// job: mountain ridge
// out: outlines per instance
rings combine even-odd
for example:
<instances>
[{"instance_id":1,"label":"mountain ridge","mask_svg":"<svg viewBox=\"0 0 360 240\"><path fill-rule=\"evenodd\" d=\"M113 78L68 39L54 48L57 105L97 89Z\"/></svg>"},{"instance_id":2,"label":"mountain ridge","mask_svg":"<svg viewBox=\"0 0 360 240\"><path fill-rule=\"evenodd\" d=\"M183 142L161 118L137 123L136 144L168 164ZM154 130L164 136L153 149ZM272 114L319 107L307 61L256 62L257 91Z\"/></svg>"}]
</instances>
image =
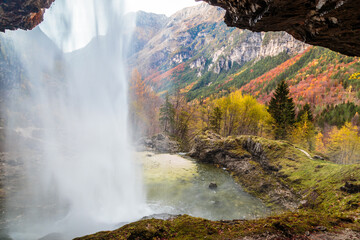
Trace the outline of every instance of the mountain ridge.
<instances>
[{"instance_id":1,"label":"mountain ridge","mask_svg":"<svg viewBox=\"0 0 360 240\"><path fill-rule=\"evenodd\" d=\"M131 58L130 65L138 69L147 81L157 91L168 90L165 88L159 87L157 83L152 82L152 78L157 78L173 68L178 68L183 63L185 68L190 68L192 72L196 72L198 78L210 71L219 74L241 66L250 61L254 61L269 56L275 56L282 52L286 52L290 55L294 55L305 50L307 45L294 39L289 35L283 32L277 33L254 33L247 30L241 30L227 27L222 20L225 13L221 8L213 7L205 3L181 10L170 17L167 24L152 38L144 48ZM167 78L162 81L165 82L172 80ZM175 77L174 82L178 81ZM193 82L196 80L194 76Z\"/></svg>"},{"instance_id":2,"label":"mountain ridge","mask_svg":"<svg viewBox=\"0 0 360 240\"><path fill-rule=\"evenodd\" d=\"M189 101L214 95L220 96L236 90L255 96L258 100L264 103L268 102L277 83L282 79L288 80L296 104L302 105L308 102L315 104L318 113L328 105L337 104L348 101L360 104L357 96L360 88L354 79L349 83L349 77L360 70L358 66L358 58L348 57L321 47L313 47L298 41L285 32L276 32L258 33L227 27L222 21L224 10L204 4L203 4L180 11L169 18L168 22L140 52L131 59L131 66L139 70L146 84L161 95L179 89L186 95ZM201 11L209 13L194 16L190 13Z\"/></svg>"}]
</instances>

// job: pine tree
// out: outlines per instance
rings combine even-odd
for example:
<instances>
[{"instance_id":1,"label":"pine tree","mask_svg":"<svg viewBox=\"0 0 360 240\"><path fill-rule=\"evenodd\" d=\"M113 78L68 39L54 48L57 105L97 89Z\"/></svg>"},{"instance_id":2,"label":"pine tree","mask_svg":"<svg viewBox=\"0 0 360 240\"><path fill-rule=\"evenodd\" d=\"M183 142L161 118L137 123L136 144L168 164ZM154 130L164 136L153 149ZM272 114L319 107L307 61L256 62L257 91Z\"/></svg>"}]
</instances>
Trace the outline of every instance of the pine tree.
<instances>
[{"instance_id":1,"label":"pine tree","mask_svg":"<svg viewBox=\"0 0 360 240\"><path fill-rule=\"evenodd\" d=\"M292 130L292 128L295 122L295 112L293 99L289 95L289 87L285 81L281 81L278 85L273 96L270 101L268 110L271 115L275 121L275 139L287 139L289 134Z\"/></svg>"},{"instance_id":2,"label":"pine tree","mask_svg":"<svg viewBox=\"0 0 360 240\"><path fill-rule=\"evenodd\" d=\"M314 121L313 116L311 109L310 104L306 103L303 107L299 112L297 118L297 122L300 122L302 120L302 116L305 114L307 114L307 120L311 122L313 122Z\"/></svg>"},{"instance_id":3,"label":"pine tree","mask_svg":"<svg viewBox=\"0 0 360 240\"><path fill-rule=\"evenodd\" d=\"M161 106L160 111L160 116L159 120L165 132L172 134L173 134L174 130L175 118L175 109L172 103L170 101L168 93L165 98L165 103Z\"/></svg>"}]
</instances>

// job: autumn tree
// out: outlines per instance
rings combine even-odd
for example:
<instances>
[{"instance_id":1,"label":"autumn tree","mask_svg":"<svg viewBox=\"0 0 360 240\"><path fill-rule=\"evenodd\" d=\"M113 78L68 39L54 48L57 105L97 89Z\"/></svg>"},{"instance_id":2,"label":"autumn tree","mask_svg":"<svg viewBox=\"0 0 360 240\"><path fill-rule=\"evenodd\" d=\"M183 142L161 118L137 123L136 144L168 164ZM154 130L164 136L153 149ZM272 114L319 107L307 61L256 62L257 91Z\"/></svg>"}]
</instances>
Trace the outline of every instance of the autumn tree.
<instances>
[{"instance_id":1,"label":"autumn tree","mask_svg":"<svg viewBox=\"0 0 360 240\"><path fill-rule=\"evenodd\" d=\"M321 132L320 130L317 135L315 137L315 151L317 151L317 152L325 154L326 153L326 149L324 141L324 136Z\"/></svg>"},{"instance_id":2,"label":"autumn tree","mask_svg":"<svg viewBox=\"0 0 360 240\"><path fill-rule=\"evenodd\" d=\"M216 100L216 105L220 108L222 115L222 128L221 132L223 136L238 135L242 135L246 134L251 135L255 135L259 134L266 124L271 117L267 111L264 105L259 103L255 98L249 95L244 95L239 91L235 91L225 97Z\"/></svg>"},{"instance_id":3,"label":"autumn tree","mask_svg":"<svg viewBox=\"0 0 360 240\"><path fill-rule=\"evenodd\" d=\"M358 130L357 126L355 126L348 122L340 129L337 129L335 126L330 133L328 142L327 151L328 156L335 162L342 164L348 164L359 163L360 151L360 138L358 135Z\"/></svg>"},{"instance_id":4,"label":"autumn tree","mask_svg":"<svg viewBox=\"0 0 360 240\"><path fill-rule=\"evenodd\" d=\"M301 115L301 119L296 123L295 123L291 137L292 142L310 150L314 150L315 148L315 129L313 123L309 119L307 111L306 111Z\"/></svg>"},{"instance_id":5,"label":"autumn tree","mask_svg":"<svg viewBox=\"0 0 360 240\"><path fill-rule=\"evenodd\" d=\"M211 113L209 119L210 129L216 133L219 134L221 129L222 113L221 109L217 106L216 106Z\"/></svg>"},{"instance_id":6,"label":"autumn tree","mask_svg":"<svg viewBox=\"0 0 360 240\"><path fill-rule=\"evenodd\" d=\"M208 130L210 125L209 120L212 112L213 106L202 102L197 101L193 101L191 105L191 109L192 115L191 120L189 124L189 136L191 140L193 138L205 130Z\"/></svg>"},{"instance_id":7,"label":"autumn tree","mask_svg":"<svg viewBox=\"0 0 360 240\"><path fill-rule=\"evenodd\" d=\"M145 84L142 80L140 73L136 70L134 70L131 77L129 90L130 90L129 94L130 102L130 121L132 124L134 131L138 131L135 135L141 134L138 130L142 128L143 128L142 123L143 120L145 120L144 103Z\"/></svg>"},{"instance_id":8,"label":"autumn tree","mask_svg":"<svg viewBox=\"0 0 360 240\"><path fill-rule=\"evenodd\" d=\"M189 124L191 117L191 113L183 109L182 109L176 113L176 118L175 125L174 134L176 137L180 142L184 149L188 147L188 138Z\"/></svg>"},{"instance_id":9,"label":"autumn tree","mask_svg":"<svg viewBox=\"0 0 360 240\"><path fill-rule=\"evenodd\" d=\"M264 105L259 103L255 98L249 95L243 95L243 97L239 103L239 108L240 106L239 113L240 117L239 124L237 128L237 134L242 135L261 135L264 130L265 126L269 121L271 117L267 111Z\"/></svg>"},{"instance_id":10,"label":"autumn tree","mask_svg":"<svg viewBox=\"0 0 360 240\"><path fill-rule=\"evenodd\" d=\"M164 132L171 134L175 133L174 132L175 126L175 109L173 105L170 101L169 95L167 93L166 95L164 104L160 107L160 117L159 119Z\"/></svg>"},{"instance_id":11,"label":"autumn tree","mask_svg":"<svg viewBox=\"0 0 360 240\"><path fill-rule=\"evenodd\" d=\"M158 115L160 104L160 99L153 90L146 85L139 72L135 69L132 74L129 84L129 101L130 105L129 112L129 116L133 131L133 136L136 138L143 136L151 136L159 132L159 126Z\"/></svg>"},{"instance_id":12,"label":"autumn tree","mask_svg":"<svg viewBox=\"0 0 360 240\"><path fill-rule=\"evenodd\" d=\"M179 141L181 145L184 150L188 150L189 146L189 133L190 123L193 117L193 113L194 109L189 105L187 100L184 94L182 93L181 92L179 88L176 88L174 92L174 96L173 98L175 114L174 117L174 130L173 134L175 138Z\"/></svg>"},{"instance_id":13,"label":"autumn tree","mask_svg":"<svg viewBox=\"0 0 360 240\"><path fill-rule=\"evenodd\" d=\"M281 81L278 85L273 96L270 101L268 110L271 115L275 121L275 139L287 139L289 134L292 130L292 128L295 122L295 112L293 99L290 96L289 91L289 87L285 81Z\"/></svg>"}]
</instances>

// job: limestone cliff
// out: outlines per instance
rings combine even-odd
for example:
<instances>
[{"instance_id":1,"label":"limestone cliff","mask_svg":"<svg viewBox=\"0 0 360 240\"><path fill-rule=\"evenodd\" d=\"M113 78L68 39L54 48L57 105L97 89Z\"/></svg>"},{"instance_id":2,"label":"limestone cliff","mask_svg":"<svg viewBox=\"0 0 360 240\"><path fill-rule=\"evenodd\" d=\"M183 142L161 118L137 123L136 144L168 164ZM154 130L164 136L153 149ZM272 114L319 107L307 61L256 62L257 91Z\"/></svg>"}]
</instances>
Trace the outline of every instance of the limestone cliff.
<instances>
[{"instance_id":1,"label":"limestone cliff","mask_svg":"<svg viewBox=\"0 0 360 240\"><path fill-rule=\"evenodd\" d=\"M269 56L275 56L283 52L292 55L303 51L307 45L295 39L285 32L273 33L275 32L263 33L251 32L247 30L241 30L234 28L229 28L222 22L225 12L222 8L213 7L204 3L197 6L184 9L178 12L169 18L160 30L156 33L132 59L132 65L139 68L145 78L155 73L162 73L182 64L192 70L196 70L199 77L209 72L218 73L227 71L253 60L257 61L262 58Z\"/></svg>"}]
</instances>

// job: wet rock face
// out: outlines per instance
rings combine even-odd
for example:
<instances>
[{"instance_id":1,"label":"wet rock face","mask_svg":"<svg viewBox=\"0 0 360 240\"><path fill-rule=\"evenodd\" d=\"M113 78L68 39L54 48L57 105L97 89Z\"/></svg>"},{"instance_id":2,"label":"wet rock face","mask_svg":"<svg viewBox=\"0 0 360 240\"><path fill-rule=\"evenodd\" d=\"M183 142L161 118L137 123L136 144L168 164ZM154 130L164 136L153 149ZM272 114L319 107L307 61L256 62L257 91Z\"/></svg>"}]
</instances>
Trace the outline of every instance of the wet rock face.
<instances>
[{"instance_id":1,"label":"wet rock face","mask_svg":"<svg viewBox=\"0 0 360 240\"><path fill-rule=\"evenodd\" d=\"M49 8L54 1L55 0L4 0L0 2L0 31L4 32L6 29L11 30L21 29L26 30L30 30L42 22L45 9Z\"/></svg>"},{"instance_id":2,"label":"wet rock face","mask_svg":"<svg viewBox=\"0 0 360 240\"><path fill-rule=\"evenodd\" d=\"M241 29L247 29L258 32L263 31L286 31L297 39L309 44L323 46L350 56L360 56L360 43L359 39L360 33L360 1L356 0L203 0L208 3L226 9L225 22L228 26L237 27Z\"/></svg>"}]
</instances>

